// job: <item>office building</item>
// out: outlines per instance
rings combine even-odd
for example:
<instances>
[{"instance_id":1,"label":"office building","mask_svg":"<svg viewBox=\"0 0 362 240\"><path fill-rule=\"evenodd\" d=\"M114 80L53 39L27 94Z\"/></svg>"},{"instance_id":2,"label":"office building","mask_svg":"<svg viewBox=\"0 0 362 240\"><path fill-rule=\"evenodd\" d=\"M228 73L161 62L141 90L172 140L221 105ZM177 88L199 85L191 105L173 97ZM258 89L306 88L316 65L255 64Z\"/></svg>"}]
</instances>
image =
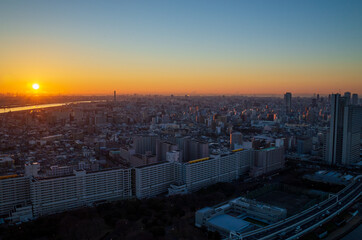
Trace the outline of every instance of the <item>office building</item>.
<instances>
[{"instance_id":1,"label":"office building","mask_svg":"<svg viewBox=\"0 0 362 240\"><path fill-rule=\"evenodd\" d=\"M284 101L286 114L289 114L291 112L292 98L292 93L288 92L286 93L285 93L284 97Z\"/></svg>"},{"instance_id":2,"label":"office building","mask_svg":"<svg viewBox=\"0 0 362 240\"><path fill-rule=\"evenodd\" d=\"M345 100L346 104L346 106L350 104L351 104L351 93L349 92L345 92L344 95Z\"/></svg>"},{"instance_id":3,"label":"office building","mask_svg":"<svg viewBox=\"0 0 362 240\"><path fill-rule=\"evenodd\" d=\"M350 105L346 105L346 98L342 97L338 94L333 94L331 98L331 108L330 129L329 136L327 140L327 153L325 156L325 160L328 164L333 165L347 165L355 163L360 160L360 137L362 124L362 120L361 111L362 107L358 106Z\"/></svg>"},{"instance_id":4,"label":"office building","mask_svg":"<svg viewBox=\"0 0 362 240\"><path fill-rule=\"evenodd\" d=\"M359 103L358 94L353 94L352 97L352 104L354 105L358 105Z\"/></svg>"},{"instance_id":5,"label":"office building","mask_svg":"<svg viewBox=\"0 0 362 240\"><path fill-rule=\"evenodd\" d=\"M343 137L342 154L341 165L348 165L356 163L360 161L361 136L362 120L362 107L360 106L350 105L344 109Z\"/></svg>"},{"instance_id":6,"label":"office building","mask_svg":"<svg viewBox=\"0 0 362 240\"><path fill-rule=\"evenodd\" d=\"M340 94L331 94L331 109L330 128L329 137L327 143L327 147L326 162L331 165L341 164L342 153L343 137L343 131L344 111L346 104L345 98L341 97Z\"/></svg>"}]
</instances>

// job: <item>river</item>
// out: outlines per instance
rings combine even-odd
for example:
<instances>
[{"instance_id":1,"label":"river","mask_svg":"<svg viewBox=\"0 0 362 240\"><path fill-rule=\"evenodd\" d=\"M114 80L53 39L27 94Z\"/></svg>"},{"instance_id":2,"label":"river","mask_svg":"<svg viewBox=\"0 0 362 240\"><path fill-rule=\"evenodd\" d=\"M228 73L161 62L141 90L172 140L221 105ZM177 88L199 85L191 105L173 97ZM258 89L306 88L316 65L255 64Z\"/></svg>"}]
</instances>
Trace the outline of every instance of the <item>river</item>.
<instances>
[{"instance_id":1,"label":"river","mask_svg":"<svg viewBox=\"0 0 362 240\"><path fill-rule=\"evenodd\" d=\"M5 108L0 109L0 114L4 113L21 111L28 110L38 109L54 107L62 106L70 104L88 103L95 102L103 102L106 100L99 100L97 101L79 101L62 103L44 104L43 104L28 106L19 107Z\"/></svg>"}]
</instances>

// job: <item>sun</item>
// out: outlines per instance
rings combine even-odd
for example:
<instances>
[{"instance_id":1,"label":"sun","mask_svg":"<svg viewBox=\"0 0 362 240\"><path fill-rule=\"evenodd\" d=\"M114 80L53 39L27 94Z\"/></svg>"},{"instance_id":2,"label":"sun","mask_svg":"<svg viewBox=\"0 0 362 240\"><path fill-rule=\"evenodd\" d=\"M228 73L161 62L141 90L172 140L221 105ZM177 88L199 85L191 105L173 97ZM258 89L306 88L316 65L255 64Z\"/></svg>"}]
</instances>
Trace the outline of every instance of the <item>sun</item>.
<instances>
[{"instance_id":1,"label":"sun","mask_svg":"<svg viewBox=\"0 0 362 240\"><path fill-rule=\"evenodd\" d=\"M32 85L32 87L34 90L38 90L39 88L39 84L35 83Z\"/></svg>"}]
</instances>

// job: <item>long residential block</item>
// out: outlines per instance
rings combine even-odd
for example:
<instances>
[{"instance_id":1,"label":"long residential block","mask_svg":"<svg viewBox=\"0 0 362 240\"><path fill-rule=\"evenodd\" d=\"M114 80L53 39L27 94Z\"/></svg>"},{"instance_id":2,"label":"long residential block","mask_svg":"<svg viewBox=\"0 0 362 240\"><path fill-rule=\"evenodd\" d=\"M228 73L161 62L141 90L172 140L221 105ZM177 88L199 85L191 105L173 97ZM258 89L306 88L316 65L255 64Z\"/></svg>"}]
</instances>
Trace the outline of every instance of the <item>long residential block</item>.
<instances>
[{"instance_id":1,"label":"long residential block","mask_svg":"<svg viewBox=\"0 0 362 240\"><path fill-rule=\"evenodd\" d=\"M15 206L24 206L30 203L30 189L29 185L30 183L29 178L19 176L15 175L9 175L7 176L1 176L0 179L0 216L7 215L13 210Z\"/></svg>"},{"instance_id":2,"label":"long residential block","mask_svg":"<svg viewBox=\"0 0 362 240\"><path fill-rule=\"evenodd\" d=\"M31 179L30 187L31 193L30 197L33 208L33 215L36 217L43 215L51 214L94 204L98 202L129 198L132 196L131 185L131 169L117 169L115 170L111 170L87 173L86 171L78 171L72 176L40 179L36 178Z\"/></svg>"}]
</instances>

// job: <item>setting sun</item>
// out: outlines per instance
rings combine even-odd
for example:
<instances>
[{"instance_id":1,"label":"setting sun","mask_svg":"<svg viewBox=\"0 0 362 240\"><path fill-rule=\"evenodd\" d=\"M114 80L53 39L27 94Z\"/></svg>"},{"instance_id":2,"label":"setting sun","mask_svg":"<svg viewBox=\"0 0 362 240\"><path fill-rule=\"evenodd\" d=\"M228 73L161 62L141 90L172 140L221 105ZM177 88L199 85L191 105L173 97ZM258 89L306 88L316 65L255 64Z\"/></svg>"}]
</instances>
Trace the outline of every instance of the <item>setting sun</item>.
<instances>
[{"instance_id":1,"label":"setting sun","mask_svg":"<svg viewBox=\"0 0 362 240\"><path fill-rule=\"evenodd\" d=\"M32 87L34 90L38 90L39 88L39 84L35 83L32 85Z\"/></svg>"}]
</instances>

